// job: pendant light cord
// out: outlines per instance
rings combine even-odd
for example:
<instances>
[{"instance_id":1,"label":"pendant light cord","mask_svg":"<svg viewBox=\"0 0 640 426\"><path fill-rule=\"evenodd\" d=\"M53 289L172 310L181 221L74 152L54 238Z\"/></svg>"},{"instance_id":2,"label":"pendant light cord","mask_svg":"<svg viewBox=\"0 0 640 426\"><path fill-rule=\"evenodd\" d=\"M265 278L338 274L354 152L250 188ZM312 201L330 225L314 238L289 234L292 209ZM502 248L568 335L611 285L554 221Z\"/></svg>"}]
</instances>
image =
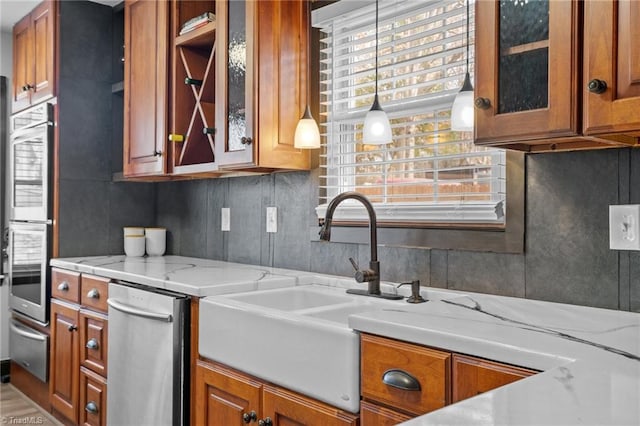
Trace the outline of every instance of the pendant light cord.
<instances>
[{"instance_id":1,"label":"pendant light cord","mask_svg":"<svg viewBox=\"0 0 640 426\"><path fill-rule=\"evenodd\" d=\"M306 101L307 105L310 105L311 90L310 85L311 87L311 65L310 67L311 60L311 38L312 34L311 17L311 6L310 2L307 2L307 59L306 63L307 69L307 99Z\"/></svg>"},{"instance_id":2,"label":"pendant light cord","mask_svg":"<svg viewBox=\"0 0 640 426\"><path fill-rule=\"evenodd\" d=\"M469 70L469 40L470 30L469 32L470 24L470 15L469 10L470 10L469 6L470 0L467 0L466 5L466 71L468 74Z\"/></svg>"},{"instance_id":3,"label":"pendant light cord","mask_svg":"<svg viewBox=\"0 0 640 426\"><path fill-rule=\"evenodd\" d=\"M375 91L376 97L378 94L378 41L378 15L378 0L376 0L376 15L375 20L376 24L375 29L375 68Z\"/></svg>"}]
</instances>

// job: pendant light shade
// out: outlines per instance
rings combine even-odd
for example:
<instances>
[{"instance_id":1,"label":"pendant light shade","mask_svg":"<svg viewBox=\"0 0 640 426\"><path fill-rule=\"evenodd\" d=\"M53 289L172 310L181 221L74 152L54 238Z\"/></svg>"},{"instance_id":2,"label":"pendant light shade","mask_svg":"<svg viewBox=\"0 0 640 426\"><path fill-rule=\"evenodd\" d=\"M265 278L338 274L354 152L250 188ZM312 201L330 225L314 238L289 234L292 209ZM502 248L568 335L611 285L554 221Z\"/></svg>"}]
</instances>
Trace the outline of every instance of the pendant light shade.
<instances>
[{"instance_id":1,"label":"pendant light shade","mask_svg":"<svg viewBox=\"0 0 640 426\"><path fill-rule=\"evenodd\" d=\"M294 147L301 149L315 149L320 147L320 134L318 125L311 113L309 105L307 105L304 114L299 121L296 127L294 139Z\"/></svg>"},{"instance_id":2,"label":"pendant light shade","mask_svg":"<svg viewBox=\"0 0 640 426\"><path fill-rule=\"evenodd\" d=\"M474 127L474 94L473 87L470 81L470 76L468 71L465 76L465 81L463 86L456 96L452 107L451 118L451 129L458 131L473 131Z\"/></svg>"},{"instance_id":3,"label":"pendant light shade","mask_svg":"<svg viewBox=\"0 0 640 426\"><path fill-rule=\"evenodd\" d=\"M475 112L474 105L474 89L470 79L469 68L469 33L470 35L469 20L470 16L469 9L469 0L467 0L466 9L466 72L463 86L456 96L452 107L451 116L451 129L455 131L473 131L474 127L474 116Z\"/></svg>"},{"instance_id":4,"label":"pendant light shade","mask_svg":"<svg viewBox=\"0 0 640 426\"><path fill-rule=\"evenodd\" d=\"M390 123L387 115L380 105L378 95L378 0L376 0L376 16L375 20L376 24L375 37L375 95L373 104L366 116L363 127L363 143L377 145L387 144L392 142L392 135Z\"/></svg>"},{"instance_id":5,"label":"pendant light shade","mask_svg":"<svg viewBox=\"0 0 640 426\"><path fill-rule=\"evenodd\" d=\"M307 102L305 110L296 127L294 138L294 147L300 149L315 149L320 148L320 134L318 125L311 113L309 104L310 96L310 84L311 80L309 71L307 71ZM307 69L310 69L309 60L311 55L310 42L311 36L310 3L307 3L307 27L309 31L307 38Z\"/></svg>"},{"instance_id":6,"label":"pendant light shade","mask_svg":"<svg viewBox=\"0 0 640 426\"><path fill-rule=\"evenodd\" d=\"M376 93L374 100L374 102L370 110L366 115L363 128L363 142L367 144L373 144L377 145L391 143L392 141L392 135L390 123L386 113L384 112L379 103L378 96Z\"/></svg>"}]
</instances>

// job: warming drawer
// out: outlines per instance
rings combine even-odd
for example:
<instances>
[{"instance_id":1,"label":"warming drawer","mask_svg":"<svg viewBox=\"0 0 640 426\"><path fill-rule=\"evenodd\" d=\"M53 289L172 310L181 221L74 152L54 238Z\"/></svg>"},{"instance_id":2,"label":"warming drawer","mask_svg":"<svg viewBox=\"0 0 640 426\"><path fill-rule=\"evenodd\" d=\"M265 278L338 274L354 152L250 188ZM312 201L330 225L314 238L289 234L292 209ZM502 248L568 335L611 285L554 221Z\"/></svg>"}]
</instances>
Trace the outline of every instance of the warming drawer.
<instances>
[{"instance_id":1,"label":"warming drawer","mask_svg":"<svg viewBox=\"0 0 640 426\"><path fill-rule=\"evenodd\" d=\"M11 318L10 329L10 358L42 381L47 383L48 375L48 336L17 321Z\"/></svg>"}]
</instances>

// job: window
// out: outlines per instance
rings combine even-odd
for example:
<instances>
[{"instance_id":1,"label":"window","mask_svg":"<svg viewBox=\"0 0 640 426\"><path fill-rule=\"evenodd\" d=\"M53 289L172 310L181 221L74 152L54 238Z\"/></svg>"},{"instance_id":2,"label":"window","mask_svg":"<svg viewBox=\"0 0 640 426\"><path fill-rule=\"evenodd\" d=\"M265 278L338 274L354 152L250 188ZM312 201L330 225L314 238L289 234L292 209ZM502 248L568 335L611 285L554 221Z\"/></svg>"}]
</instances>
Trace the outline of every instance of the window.
<instances>
[{"instance_id":1,"label":"window","mask_svg":"<svg viewBox=\"0 0 640 426\"><path fill-rule=\"evenodd\" d=\"M471 132L450 131L450 112L453 101L463 82L466 62L466 6L464 0L380 0L378 90L381 103L390 118L394 142L385 147L361 144L363 120L372 103L375 90L375 2L363 0L344 0L314 11L314 26L322 28L320 80L323 145L320 186L321 198L317 213L324 218L327 202L343 191L357 191L366 195L375 204L378 221L392 223L487 223L500 226L505 223L506 157L504 150L474 146ZM364 211L358 202L349 205L345 202L338 209L334 218L348 221L365 219ZM473 41L473 0L470 21Z\"/></svg>"}]
</instances>

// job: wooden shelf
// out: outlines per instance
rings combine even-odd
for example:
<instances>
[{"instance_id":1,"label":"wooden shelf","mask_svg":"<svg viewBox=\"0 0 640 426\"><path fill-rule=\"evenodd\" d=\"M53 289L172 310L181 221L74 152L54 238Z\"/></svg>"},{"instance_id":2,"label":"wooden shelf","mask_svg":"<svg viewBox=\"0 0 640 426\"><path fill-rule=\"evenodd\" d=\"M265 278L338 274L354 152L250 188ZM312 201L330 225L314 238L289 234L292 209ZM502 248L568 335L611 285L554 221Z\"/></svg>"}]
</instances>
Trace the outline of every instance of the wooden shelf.
<instances>
[{"instance_id":1,"label":"wooden shelf","mask_svg":"<svg viewBox=\"0 0 640 426\"><path fill-rule=\"evenodd\" d=\"M210 22L203 26L182 35L177 36L175 40L175 46L204 47L209 47L213 45L215 40L216 21Z\"/></svg>"}]
</instances>

